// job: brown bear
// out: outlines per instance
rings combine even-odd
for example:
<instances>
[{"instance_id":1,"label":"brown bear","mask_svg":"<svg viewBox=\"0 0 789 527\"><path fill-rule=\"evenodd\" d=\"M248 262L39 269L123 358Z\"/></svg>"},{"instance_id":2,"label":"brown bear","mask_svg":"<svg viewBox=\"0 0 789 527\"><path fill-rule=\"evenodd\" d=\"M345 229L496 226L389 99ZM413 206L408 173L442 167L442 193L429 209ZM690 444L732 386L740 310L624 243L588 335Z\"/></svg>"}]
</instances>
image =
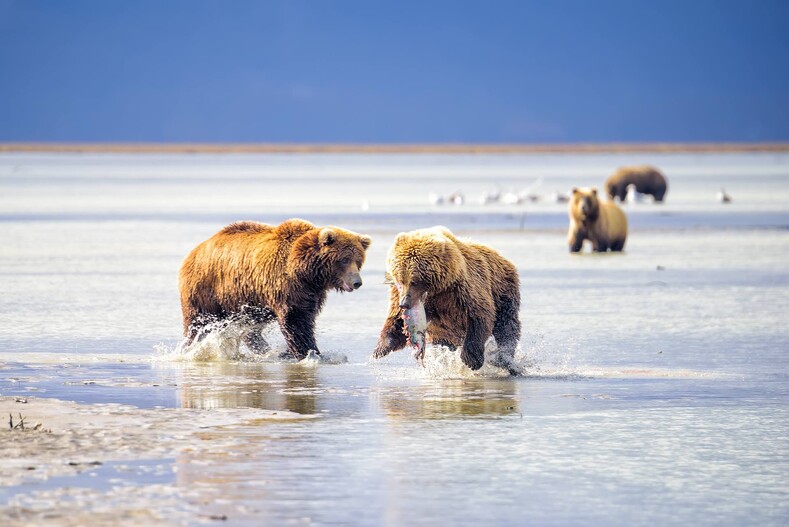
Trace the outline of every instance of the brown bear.
<instances>
[{"instance_id":1,"label":"brown bear","mask_svg":"<svg viewBox=\"0 0 789 527\"><path fill-rule=\"evenodd\" d=\"M471 370L477 370L483 366L485 342L492 334L500 351L493 364L509 369L514 375L512 360L521 330L519 318L520 296L518 271L514 265L487 245L457 239L445 226L399 233L388 254L386 275L391 287L389 311L373 356L379 358L406 346L407 340L404 330L403 311L412 309L423 301L427 322L426 337L429 342L457 349L462 346L461 359Z\"/></svg>"},{"instance_id":2,"label":"brown bear","mask_svg":"<svg viewBox=\"0 0 789 527\"><path fill-rule=\"evenodd\" d=\"M591 189L583 188L573 188L568 206L568 210L570 222L568 237L570 252L580 252L584 239L590 239L594 251L598 252L613 251L621 251L625 244L627 233L627 219L623 211L613 201L599 201L597 189L593 187Z\"/></svg>"},{"instance_id":3,"label":"brown bear","mask_svg":"<svg viewBox=\"0 0 789 527\"><path fill-rule=\"evenodd\" d=\"M655 168L647 165L641 166L628 166L619 168L606 180L605 185L608 196L612 200L618 197L621 202L624 202L627 196L628 188L632 185L638 193L652 195L655 202L662 202L667 191L667 181L663 174Z\"/></svg>"},{"instance_id":4,"label":"brown bear","mask_svg":"<svg viewBox=\"0 0 789 527\"><path fill-rule=\"evenodd\" d=\"M231 321L241 323L246 329L245 342L254 351L264 351L269 347L261 335L262 328L276 318L285 338L289 352L298 360L303 359L311 349L319 354L314 335L314 323L330 289L350 292L362 286L360 273L371 238L335 227L319 227L300 219L289 219L277 226L246 221L231 224L197 246L185 259L178 274L186 345L200 337L205 326L216 321Z\"/></svg>"}]
</instances>

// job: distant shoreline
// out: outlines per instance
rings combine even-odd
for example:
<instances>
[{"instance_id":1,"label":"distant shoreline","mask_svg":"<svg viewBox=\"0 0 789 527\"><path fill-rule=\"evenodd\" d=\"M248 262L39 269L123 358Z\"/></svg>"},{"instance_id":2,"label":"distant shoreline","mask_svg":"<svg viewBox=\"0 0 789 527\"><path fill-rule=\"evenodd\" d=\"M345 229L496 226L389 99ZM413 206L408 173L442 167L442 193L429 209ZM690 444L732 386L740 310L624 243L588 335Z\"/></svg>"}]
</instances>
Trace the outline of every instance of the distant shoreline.
<instances>
[{"instance_id":1,"label":"distant shoreline","mask_svg":"<svg viewBox=\"0 0 789 527\"><path fill-rule=\"evenodd\" d=\"M11 143L0 143L0 152L69 153L160 153L231 154L238 153L309 154L313 153L338 154L352 153L369 154L549 154L608 153L736 153L759 152L789 152L789 142L759 143L616 143L540 144L326 144L247 143L243 144L185 143Z\"/></svg>"}]
</instances>

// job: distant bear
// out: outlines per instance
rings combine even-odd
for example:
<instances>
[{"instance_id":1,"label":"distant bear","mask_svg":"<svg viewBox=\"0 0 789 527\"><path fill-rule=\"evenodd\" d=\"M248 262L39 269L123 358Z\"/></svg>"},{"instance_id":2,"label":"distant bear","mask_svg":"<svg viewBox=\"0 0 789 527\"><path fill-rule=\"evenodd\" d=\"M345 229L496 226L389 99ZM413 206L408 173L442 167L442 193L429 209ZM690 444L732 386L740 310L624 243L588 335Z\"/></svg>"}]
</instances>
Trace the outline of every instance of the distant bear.
<instances>
[{"instance_id":1,"label":"distant bear","mask_svg":"<svg viewBox=\"0 0 789 527\"><path fill-rule=\"evenodd\" d=\"M625 244L627 233L627 219L623 211L612 201L601 202L598 197L597 188L587 189L573 188L568 207L570 223L568 235L569 248L571 252L579 252L585 239L590 239L594 251L598 252L613 251L621 251Z\"/></svg>"},{"instance_id":2,"label":"distant bear","mask_svg":"<svg viewBox=\"0 0 789 527\"><path fill-rule=\"evenodd\" d=\"M608 196L612 200L618 197L621 202L625 201L628 191L628 186L633 185L637 193L653 195L655 202L662 202L667 191L667 182L663 174L654 167L644 165L642 166L628 166L619 168L606 180L605 185Z\"/></svg>"},{"instance_id":3,"label":"distant bear","mask_svg":"<svg viewBox=\"0 0 789 527\"><path fill-rule=\"evenodd\" d=\"M520 296L518 271L515 266L490 247L469 241L461 241L443 226L399 234L387 255L387 278L391 283L389 311L373 356L379 358L406 346L402 310L412 308L423 301L427 320L427 342L456 348L462 346L461 359L472 371L481 368L484 361L484 343L493 334L499 350L496 365L511 369L511 362L521 331L519 318Z\"/></svg>"},{"instance_id":4,"label":"distant bear","mask_svg":"<svg viewBox=\"0 0 789 527\"><path fill-rule=\"evenodd\" d=\"M283 333L290 353L297 359L303 359L311 349L319 354L314 335L315 320L325 301L329 289L351 292L362 285L360 271L371 241L369 237L334 227L319 228L301 219L289 219L276 227L254 222L233 223L196 247L185 259L180 270L179 283L186 343L190 343L198 336L204 326L218 320L237 320L247 327L245 340L250 349L263 352L268 346L261 334L262 328L276 318Z\"/></svg>"}]
</instances>

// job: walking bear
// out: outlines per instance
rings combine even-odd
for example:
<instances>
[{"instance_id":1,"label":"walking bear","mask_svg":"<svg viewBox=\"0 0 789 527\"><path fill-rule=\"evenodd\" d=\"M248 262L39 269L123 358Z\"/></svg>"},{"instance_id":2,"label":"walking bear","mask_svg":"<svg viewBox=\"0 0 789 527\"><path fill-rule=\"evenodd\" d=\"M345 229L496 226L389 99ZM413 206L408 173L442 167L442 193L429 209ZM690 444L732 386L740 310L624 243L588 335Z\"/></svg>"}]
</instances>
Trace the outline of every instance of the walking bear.
<instances>
[{"instance_id":1,"label":"walking bear","mask_svg":"<svg viewBox=\"0 0 789 527\"><path fill-rule=\"evenodd\" d=\"M654 167L644 165L642 166L628 166L619 168L606 180L605 185L608 196L612 201L619 197L620 202L624 202L627 196L628 191L628 187L632 185L638 193L652 195L655 202L663 202L668 187L666 179L662 173Z\"/></svg>"},{"instance_id":2,"label":"walking bear","mask_svg":"<svg viewBox=\"0 0 789 527\"><path fill-rule=\"evenodd\" d=\"M487 339L493 334L499 351L494 364L508 369L514 374L512 360L521 330L519 318L520 296L518 271L514 265L491 248L482 244L458 239L445 226L399 233L387 256L387 278L391 285L389 310L373 355L376 359L405 347L407 342L403 317L404 310L412 310L423 302L427 323L426 336L430 343L456 348L462 347L461 359L471 370L478 370L484 363L484 346Z\"/></svg>"},{"instance_id":3,"label":"walking bear","mask_svg":"<svg viewBox=\"0 0 789 527\"><path fill-rule=\"evenodd\" d=\"M269 347L261 335L262 328L276 318L285 338L289 352L298 360L303 359L311 349L319 354L314 334L315 320L323 305L330 289L350 292L362 286L360 271L371 241L369 237L335 227L318 227L301 219L289 219L276 227L254 222L240 222L231 224L197 246L185 259L180 270L179 283L186 343L191 343L206 325L219 320L239 321L246 329L245 342L254 351L264 351Z\"/></svg>"},{"instance_id":4,"label":"walking bear","mask_svg":"<svg viewBox=\"0 0 789 527\"><path fill-rule=\"evenodd\" d=\"M619 251L623 249L627 235L627 219L623 211L612 201L599 201L597 188L573 188L572 193L568 206L569 220L568 244L571 252L578 252L582 249L583 241L589 238L594 252Z\"/></svg>"}]
</instances>

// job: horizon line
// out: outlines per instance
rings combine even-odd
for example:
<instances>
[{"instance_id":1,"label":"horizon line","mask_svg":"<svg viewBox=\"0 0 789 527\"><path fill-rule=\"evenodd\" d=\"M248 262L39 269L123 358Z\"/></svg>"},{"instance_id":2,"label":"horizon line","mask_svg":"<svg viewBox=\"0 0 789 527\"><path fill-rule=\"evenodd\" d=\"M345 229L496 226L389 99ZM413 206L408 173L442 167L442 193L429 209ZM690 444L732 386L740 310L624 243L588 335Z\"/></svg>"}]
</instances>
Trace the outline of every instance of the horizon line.
<instances>
[{"instance_id":1,"label":"horizon line","mask_svg":"<svg viewBox=\"0 0 789 527\"><path fill-rule=\"evenodd\" d=\"M253 143L149 142L0 142L0 153L20 152L61 153L267 153L329 153L410 154L526 154L561 153L671 153L761 152L789 152L789 142L666 142L556 143L552 144L516 143L314 143Z\"/></svg>"}]
</instances>

